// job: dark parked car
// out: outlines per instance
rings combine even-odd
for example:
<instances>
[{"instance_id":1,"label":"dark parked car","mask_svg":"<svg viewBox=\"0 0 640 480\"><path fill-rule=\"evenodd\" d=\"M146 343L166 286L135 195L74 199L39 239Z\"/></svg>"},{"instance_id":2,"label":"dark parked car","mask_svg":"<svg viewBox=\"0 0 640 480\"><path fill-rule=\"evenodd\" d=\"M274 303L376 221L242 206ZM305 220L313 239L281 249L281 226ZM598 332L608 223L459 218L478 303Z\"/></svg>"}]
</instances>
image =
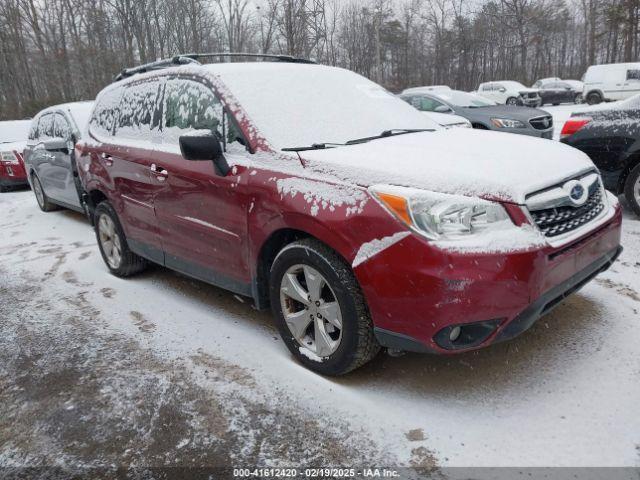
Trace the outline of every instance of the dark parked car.
<instances>
[{"instance_id":1,"label":"dark parked car","mask_svg":"<svg viewBox=\"0 0 640 480\"><path fill-rule=\"evenodd\" d=\"M378 85L350 71L277 56L281 61L174 66L203 56L192 55L165 61L167 68L149 73L163 62L139 68L141 72L113 84L98 94L87 137L76 145L78 164L101 253L109 271L121 278L138 273L151 261L251 298L258 308L270 307L284 343L301 363L324 374L343 374L371 360L383 345L390 349L448 354L471 350L513 338L530 327L544 313L611 265L620 252L621 210L602 189L599 175L586 155L561 143L462 128L444 129Z\"/></svg>"},{"instance_id":2,"label":"dark parked car","mask_svg":"<svg viewBox=\"0 0 640 480\"><path fill-rule=\"evenodd\" d=\"M561 133L561 141L585 152L600 170L606 188L616 194L624 194L631 208L640 216L640 94L625 101L604 107L596 107L592 110L575 113L565 124Z\"/></svg>"},{"instance_id":3,"label":"dark parked car","mask_svg":"<svg viewBox=\"0 0 640 480\"><path fill-rule=\"evenodd\" d=\"M580 103L582 99L582 91L567 82L561 81L557 81L553 82L548 82L539 88L539 94L542 100L542 105L549 104L557 105L563 103Z\"/></svg>"},{"instance_id":4,"label":"dark parked car","mask_svg":"<svg viewBox=\"0 0 640 480\"><path fill-rule=\"evenodd\" d=\"M403 99L421 111L431 111L439 113L451 113L468 119L474 128L526 135L550 139L553 135L553 121L552 116L543 110L507 105L498 105L493 101L478 95L461 91L445 89L419 91L418 89L412 89L401 95Z\"/></svg>"},{"instance_id":5,"label":"dark parked car","mask_svg":"<svg viewBox=\"0 0 640 480\"><path fill-rule=\"evenodd\" d=\"M24 152L24 158L27 177L31 185L40 208L46 212L62 207L82 212L81 197L82 192L74 157L74 145L83 135L94 102L76 102L49 107L42 111L33 119L28 142Z\"/></svg>"}]
</instances>

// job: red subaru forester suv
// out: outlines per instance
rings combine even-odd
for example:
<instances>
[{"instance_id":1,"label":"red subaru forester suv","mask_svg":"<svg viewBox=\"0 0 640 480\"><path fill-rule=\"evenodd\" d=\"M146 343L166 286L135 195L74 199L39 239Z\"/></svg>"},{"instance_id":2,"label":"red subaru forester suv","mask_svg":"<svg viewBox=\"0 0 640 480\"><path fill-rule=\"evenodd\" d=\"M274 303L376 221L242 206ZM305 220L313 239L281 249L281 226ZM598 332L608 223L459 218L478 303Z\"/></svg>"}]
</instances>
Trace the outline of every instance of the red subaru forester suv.
<instances>
[{"instance_id":1,"label":"red subaru forester suv","mask_svg":"<svg viewBox=\"0 0 640 480\"><path fill-rule=\"evenodd\" d=\"M620 253L621 209L616 199L604 190L598 172L584 153L556 142L493 132L459 129L445 130L376 84L352 72L281 57L271 62L222 63L203 65L186 56L126 71L99 94L90 122L88 138L76 146L76 155L101 253L111 273L128 277L153 262L252 298L258 308L271 307L285 344L304 365L321 373L335 375L355 369L374 357L380 348L445 354L466 351L509 339L528 329L538 318L612 264Z\"/></svg>"}]
</instances>

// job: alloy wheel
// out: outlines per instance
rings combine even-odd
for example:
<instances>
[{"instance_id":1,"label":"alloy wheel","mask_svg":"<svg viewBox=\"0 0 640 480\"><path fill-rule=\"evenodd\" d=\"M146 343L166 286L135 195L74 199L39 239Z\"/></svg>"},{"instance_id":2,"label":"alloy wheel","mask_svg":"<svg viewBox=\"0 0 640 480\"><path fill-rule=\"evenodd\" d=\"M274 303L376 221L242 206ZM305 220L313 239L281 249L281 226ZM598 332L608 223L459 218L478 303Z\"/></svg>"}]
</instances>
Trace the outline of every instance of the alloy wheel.
<instances>
[{"instance_id":1,"label":"alloy wheel","mask_svg":"<svg viewBox=\"0 0 640 480\"><path fill-rule=\"evenodd\" d=\"M635 201L639 206L640 204L640 177L639 175L635 182L633 189L633 193Z\"/></svg>"},{"instance_id":2,"label":"alloy wheel","mask_svg":"<svg viewBox=\"0 0 640 480\"><path fill-rule=\"evenodd\" d=\"M115 269L119 268L122 261L122 251L120 238L116 231L115 225L112 219L107 215L102 215L98 222L98 231L100 243L101 245L109 266Z\"/></svg>"},{"instance_id":3,"label":"alloy wheel","mask_svg":"<svg viewBox=\"0 0 640 480\"><path fill-rule=\"evenodd\" d=\"M331 287L325 278L315 269L307 265L298 264L289 268L282 278L280 289L280 299L283 316L291 333L300 346L303 354L303 349L319 357L327 357L337 350L342 339L342 316L340 306Z\"/></svg>"}]
</instances>

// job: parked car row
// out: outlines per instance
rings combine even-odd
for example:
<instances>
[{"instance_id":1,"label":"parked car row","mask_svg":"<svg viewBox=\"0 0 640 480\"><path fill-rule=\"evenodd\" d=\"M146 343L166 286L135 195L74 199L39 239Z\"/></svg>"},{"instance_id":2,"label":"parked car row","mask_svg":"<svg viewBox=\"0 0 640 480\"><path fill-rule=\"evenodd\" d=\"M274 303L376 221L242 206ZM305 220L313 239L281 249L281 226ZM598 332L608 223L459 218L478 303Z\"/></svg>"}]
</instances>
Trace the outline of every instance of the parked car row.
<instances>
[{"instance_id":1,"label":"parked car row","mask_svg":"<svg viewBox=\"0 0 640 480\"><path fill-rule=\"evenodd\" d=\"M620 253L621 208L616 198L605 190L599 171L584 153L561 143L538 139L533 122L540 115L534 109L499 106L476 95L439 88L406 93L400 99L378 85L350 71L281 55L266 62L200 64L197 60L211 56L188 55L126 70L99 94L87 121L88 103L53 107L36 116L25 155L27 172L42 210L53 204L74 207L74 193L95 228L97 244L108 271L126 278L155 263L250 298L257 308L270 308L285 345L302 364L322 374L341 375L369 362L382 349L450 354L481 348L519 335L566 297L611 266ZM464 128L444 128L408 103L430 113L455 114L495 132ZM524 135L501 135L508 129L535 132Z\"/></svg>"},{"instance_id":2,"label":"parked car row","mask_svg":"<svg viewBox=\"0 0 640 480\"><path fill-rule=\"evenodd\" d=\"M495 102L484 98L478 95L450 89L424 87L423 89L415 88L405 90L400 97L421 111L431 114L436 113L440 115L450 114L467 120L473 128L520 134L549 139L553 138L553 118L546 111L530 108L522 108L510 105L499 105Z\"/></svg>"}]
</instances>

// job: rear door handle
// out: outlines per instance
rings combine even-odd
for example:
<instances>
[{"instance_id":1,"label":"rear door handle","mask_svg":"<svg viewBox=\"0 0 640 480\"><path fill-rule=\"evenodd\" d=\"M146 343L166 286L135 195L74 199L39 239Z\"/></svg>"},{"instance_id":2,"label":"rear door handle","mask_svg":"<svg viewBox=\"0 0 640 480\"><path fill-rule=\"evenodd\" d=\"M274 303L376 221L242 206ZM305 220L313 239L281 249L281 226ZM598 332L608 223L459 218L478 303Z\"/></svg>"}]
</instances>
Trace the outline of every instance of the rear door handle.
<instances>
[{"instance_id":1,"label":"rear door handle","mask_svg":"<svg viewBox=\"0 0 640 480\"><path fill-rule=\"evenodd\" d=\"M165 179L168 175L168 171L162 167L155 164L151 164L150 169L152 173L156 175L156 178L160 181L164 181Z\"/></svg>"},{"instance_id":2,"label":"rear door handle","mask_svg":"<svg viewBox=\"0 0 640 480\"><path fill-rule=\"evenodd\" d=\"M112 156L104 152L102 154L101 152L101 157L104 161L105 165L109 167L113 165L113 161Z\"/></svg>"}]
</instances>

